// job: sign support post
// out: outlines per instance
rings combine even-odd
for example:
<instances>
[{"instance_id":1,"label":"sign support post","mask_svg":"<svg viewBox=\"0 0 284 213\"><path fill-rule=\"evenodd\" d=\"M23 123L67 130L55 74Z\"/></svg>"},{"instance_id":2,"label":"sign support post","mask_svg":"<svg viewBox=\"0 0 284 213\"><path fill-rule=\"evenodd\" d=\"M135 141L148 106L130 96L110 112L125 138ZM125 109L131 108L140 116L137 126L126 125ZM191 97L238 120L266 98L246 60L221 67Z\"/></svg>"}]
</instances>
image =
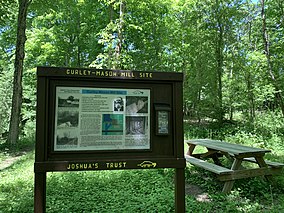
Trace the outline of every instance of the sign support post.
<instances>
[{"instance_id":1,"label":"sign support post","mask_svg":"<svg viewBox=\"0 0 284 213\"><path fill-rule=\"evenodd\" d=\"M185 211L185 170L184 168L178 169L180 168L176 169L175 170L175 212L178 213L184 213Z\"/></svg>"},{"instance_id":2,"label":"sign support post","mask_svg":"<svg viewBox=\"0 0 284 213\"><path fill-rule=\"evenodd\" d=\"M34 206L34 212L37 213L45 213L46 211L46 172L41 172L39 173L35 173L35 189Z\"/></svg>"}]
</instances>

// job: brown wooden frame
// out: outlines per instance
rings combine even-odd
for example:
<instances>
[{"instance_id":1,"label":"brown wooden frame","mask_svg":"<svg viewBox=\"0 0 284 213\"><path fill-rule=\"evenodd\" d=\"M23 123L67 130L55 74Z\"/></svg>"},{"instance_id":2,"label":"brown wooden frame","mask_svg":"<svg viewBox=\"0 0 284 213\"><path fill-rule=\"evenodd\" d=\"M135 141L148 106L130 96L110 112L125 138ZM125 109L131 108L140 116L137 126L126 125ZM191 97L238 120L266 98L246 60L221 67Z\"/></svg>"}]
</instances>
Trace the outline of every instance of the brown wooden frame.
<instances>
[{"instance_id":1,"label":"brown wooden frame","mask_svg":"<svg viewBox=\"0 0 284 213\"><path fill-rule=\"evenodd\" d=\"M176 194L176 212L185 212L185 194L184 190L185 180L184 170L186 165L184 156L182 102L183 99L182 92L183 73L161 72L146 72L115 70L102 70L86 68L37 67L37 113L35 163L34 167L35 175L35 212L39 213L45 212L46 198L46 172L61 171L111 170L120 169L145 169L168 168L175 168L176 172L175 190ZM81 87L130 88L149 88L151 91L151 113L150 150L109 150L104 151L98 150L72 151L62 152L53 150L54 142L55 90L56 86L73 86L74 84ZM165 135L160 135L156 134L156 126L154 105L158 105L165 104L171 108L171 113L169 113L169 134Z\"/></svg>"}]
</instances>

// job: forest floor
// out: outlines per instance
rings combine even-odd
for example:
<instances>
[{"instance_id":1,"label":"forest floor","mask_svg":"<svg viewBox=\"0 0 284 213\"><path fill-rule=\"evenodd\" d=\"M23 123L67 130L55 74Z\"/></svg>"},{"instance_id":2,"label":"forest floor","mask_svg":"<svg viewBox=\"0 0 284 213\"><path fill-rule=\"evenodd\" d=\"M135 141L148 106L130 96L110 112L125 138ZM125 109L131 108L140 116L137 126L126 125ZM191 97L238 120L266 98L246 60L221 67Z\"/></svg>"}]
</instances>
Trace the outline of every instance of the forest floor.
<instances>
[{"instance_id":1,"label":"forest floor","mask_svg":"<svg viewBox=\"0 0 284 213\"><path fill-rule=\"evenodd\" d=\"M92 212L115 212L119 208L125 212L132 212L142 210L139 208L149 209L149 212L156 212L155 208L160 208L160 212L174 212L174 204L173 199L174 187L172 187L174 172L170 169L163 170L115 171L86 172L54 173L48 173L48 186L54 187L48 187L47 196L48 197L47 208L50 212L56 213L61 212L62 208L66 208L66 212ZM228 212L237 213L244 212L255 213L259 212L268 213L284 212L282 182L279 176L275 186L259 179L251 179L236 182L235 190L230 195L225 195L220 192L221 186L210 174L197 169L192 166L186 167L186 181L185 188L187 212ZM34 160L34 150L11 153L7 151L4 155L0 156L0 176L1 180L0 187L0 209L2 208L4 212L25 212L32 212L33 208L34 174L33 168ZM106 205L105 200L110 201L114 200L111 205ZM141 203L136 200L142 200L146 202ZM105 208L109 209L105 211L100 211ZM76 206L77 210L72 211ZM80 201L84 198L84 202Z\"/></svg>"},{"instance_id":2,"label":"forest floor","mask_svg":"<svg viewBox=\"0 0 284 213\"><path fill-rule=\"evenodd\" d=\"M197 201L204 202L209 202L211 201L209 197L208 193L206 193L202 190L200 186L194 184L190 184L186 183L185 186L185 194L187 195L191 195L195 197Z\"/></svg>"},{"instance_id":3,"label":"forest floor","mask_svg":"<svg viewBox=\"0 0 284 213\"><path fill-rule=\"evenodd\" d=\"M0 171L4 170L4 169L8 168L18 161L21 157L25 156L27 153L31 152L34 148L29 146L27 147L26 147L20 151L10 150L6 148L6 149L0 151Z\"/></svg>"},{"instance_id":4,"label":"forest floor","mask_svg":"<svg viewBox=\"0 0 284 213\"><path fill-rule=\"evenodd\" d=\"M5 155L4 159L0 160L0 171L4 170L4 169L8 168L18 161L21 157L27 154L30 150L26 150L26 151L17 152L12 154Z\"/></svg>"},{"instance_id":5,"label":"forest floor","mask_svg":"<svg viewBox=\"0 0 284 213\"><path fill-rule=\"evenodd\" d=\"M208 193L206 193L202 190L200 186L194 184L190 184L186 183L185 186L185 193L186 195L190 195L195 197L197 201L204 202L210 202L210 199ZM12 155L6 156L5 160L1 161L0 164L0 171L1 171L10 167L15 163L22 157L27 154L28 151L24 151L16 153L15 153Z\"/></svg>"},{"instance_id":6,"label":"forest floor","mask_svg":"<svg viewBox=\"0 0 284 213\"><path fill-rule=\"evenodd\" d=\"M8 168L19 159L20 159L22 155L18 156L10 156L0 163L0 171L5 169Z\"/></svg>"},{"instance_id":7,"label":"forest floor","mask_svg":"<svg viewBox=\"0 0 284 213\"><path fill-rule=\"evenodd\" d=\"M202 190L200 186L186 183L185 186L185 193L186 195L190 195L195 197L197 201L204 202L210 202L210 199L208 193L206 193ZM1 171L10 167L15 163L22 157L27 154L28 151L24 151L16 153L15 153L12 155L6 156L5 160L1 161L0 162L0 171Z\"/></svg>"}]
</instances>

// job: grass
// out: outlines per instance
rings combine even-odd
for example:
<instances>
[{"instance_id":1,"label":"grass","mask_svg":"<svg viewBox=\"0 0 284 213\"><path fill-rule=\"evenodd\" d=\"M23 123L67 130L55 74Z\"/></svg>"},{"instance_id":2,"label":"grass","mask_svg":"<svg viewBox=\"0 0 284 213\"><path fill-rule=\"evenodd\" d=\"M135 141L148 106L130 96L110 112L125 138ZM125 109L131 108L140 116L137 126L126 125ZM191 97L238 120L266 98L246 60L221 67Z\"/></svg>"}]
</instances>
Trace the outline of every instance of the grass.
<instances>
[{"instance_id":1,"label":"grass","mask_svg":"<svg viewBox=\"0 0 284 213\"><path fill-rule=\"evenodd\" d=\"M47 195L51 195L47 201L47 208L48 212L118 212L143 212L146 210L149 212L155 212L157 208L161 212L172 212L174 208L173 184L171 178L165 178L163 170L124 171L119 171L80 172L68 173L50 173L48 180L48 186L53 186L48 188Z\"/></svg>"},{"instance_id":2,"label":"grass","mask_svg":"<svg viewBox=\"0 0 284 213\"><path fill-rule=\"evenodd\" d=\"M136 212L134 211L143 212L156 212L157 208L161 212L174 212L174 194L173 171L169 169L160 169L158 170L137 170L127 171L123 170L113 171L76 172L52 173L48 173L47 178L47 204L46 208L47 212L69 212ZM11 167L5 170L0 173L1 180L0 187L0 213L13 212L33 212L33 171L34 153L29 153Z\"/></svg>"},{"instance_id":3,"label":"grass","mask_svg":"<svg viewBox=\"0 0 284 213\"><path fill-rule=\"evenodd\" d=\"M34 153L30 152L25 155L19 160L9 168L6 169L0 172L0 213L13 212L32 212L33 206L33 171Z\"/></svg>"},{"instance_id":4,"label":"grass","mask_svg":"<svg viewBox=\"0 0 284 213\"><path fill-rule=\"evenodd\" d=\"M48 173L47 178L47 204L46 209L48 213L95 212L101 213L122 212L170 212L174 212L174 169L158 169L156 170L129 170L107 171L71 172L64 172ZM276 212L284 212L284 181L283 176L274 177L275 181L272 184L259 178L254 178L236 181L234 191L228 195L221 194L222 184L216 180L213 174L189 165L186 169L186 183L198 186L203 192L198 193L209 198L204 202L198 201L194 195L186 194L186 200L187 212ZM0 172L0 213L15 212L20 213L29 212L33 212L33 176L34 152L29 152L18 161L10 167Z\"/></svg>"},{"instance_id":5,"label":"grass","mask_svg":"<svg viewBox=\"0 0 284 213\"><path fill-rule=\"evenodd\" d=\"M75 213L79 212L114 213L131 213L135 212L162 213L171 213L175 211L174 190L174 169L157 169L153 170L128 170L106 171L66 172L49 172L47 176L47 194L46 213ZM186 213L205 212L256 213L273 213L284 212L284 170L280 176L273 177L274 182L269 182L260 177L237 180L231 193L226 195L221 193L223 185L215 179L214 174L187 164L186 173L186 183L187 187L186 200ZM33 170L34 156L34 151L26 148L33 144L33 139L29 138L19 147L24 147L25 153L13 164L0 172L0 213L33 213L34 174ZM271 149L272 153L266 156L273 161L284 162L284 133L281 125L277 128L262 122L262 129L251 129L246 126L240 127L225 127L219 130L209 127L200 127L185 125L186 137L195 138L208 138L221 139L248 145ZM0 163L19 152L18 148L16 151L7 150L2 146L0 153ZM270 130L263 132L263 128Z\"/></svg>"}]
</instances>

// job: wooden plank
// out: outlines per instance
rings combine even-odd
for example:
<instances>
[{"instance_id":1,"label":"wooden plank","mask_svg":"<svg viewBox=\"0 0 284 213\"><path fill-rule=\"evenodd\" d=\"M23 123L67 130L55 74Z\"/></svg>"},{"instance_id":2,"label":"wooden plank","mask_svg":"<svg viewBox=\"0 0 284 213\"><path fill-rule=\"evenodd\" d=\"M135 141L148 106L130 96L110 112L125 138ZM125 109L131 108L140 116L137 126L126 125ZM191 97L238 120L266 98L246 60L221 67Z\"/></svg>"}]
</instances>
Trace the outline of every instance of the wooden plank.
<instances>
[{"instance_id":1,"label":"wooden plank","mask_svg":"<svg viewBox=\"0 0 284 213\"><path fill-rule=\"evenodd\" d=\"M234 183L234 179L230 179L226 182L225 183L222 190L223 193L228 193L232 190ZM242 161L242 159L235 158L231 168L233 170L238 170L240 168Z\"/></svg>"},{"instance_id":2,"label":"wooden plank","mask_svg":"<svg viewBox=\"0 0 284 213\"><path fill-rule=\"evenodd\" d=\"M195 140L188 140L187 142L191 144L199 145L207 147L213 149L227 152L232 153L236 153L253 152L270 152L270 150L266 150L264 149L246 146L238 144L234 144L222 141L215 140L201 139L197 139Z\"/></svg>"},{"instance_id":3,"label":"wooden plank","mask_svg":"<svg viewBox=\"0 0 284 213\"><path fill-rule=\"evenodd\" d=\"M187 162L188 162L194 165L217 174L228 173L233 172L233 170L220 166L210 163L194 157L190 156L185 156Z\"/></svg>"},{"instance_id":4,"label":"wooden plank","mask_svg":"<svg viewBox=\"0 0 284 213\"><path fill-rule=\"evenodd\" d=\"M229 181L234 180L247 178L261 176L276 175L281 173L281 169L279 168L270 168L265 167L261 168L251 169L240 170L236 170L230 173L224 174L226 173L220 174L217 178L218 180L223 181Z\"/></svg>"},{"instance_id":5,"label":"wooden plank","mask_svg":"<svg viewBox=\"0 0 284 213\"><path fill-rule=\"evenodd\" d=\"M154 158L150 159L121 159L105 160L101 160L69 161L55 161L35 162L34 169L35 173L41 172L64 171L74 171L103 170L107 170L130 169L143 169L166 168L185 168L186 162L184 158Z\"/></svg>"},{"instance_id":6,"label":"wooden plank","mask_svg":"<svg viewBox=\"0 0 284 213\"><path fill-rule=\"evenodd\" d=\"M268 161L269 160L265 160L265 162L268 166L275 167L284 167L284 164L283 163ZM257 163L256 159L252 157L250 158L245 158L242 160L254 163Z\"/></svg>"},{"instance_id":7,"label":"wooden plank","mask_svg":"<svg viewBox=\"0 0 284 213\"><path fill-rule=\"evenodd\" d=\"M72 67L74 68L66 67L50 67L38 66L37 69L37 75L40 76L57 77L80 78L84 79L88 78L107 79L124 79L125 77L123 76L132 76L130 77L136 80L138 79L145 80L146 77L147 81L151 80L152 81L157 81L155 80L162 81L171 81L182 82L183 80L183 73L171 72L147 72L152 78L148 78L144 74L147 73L143 71L118 70L105 69L85 68L78 68ZM108 75L107 77L106 73L110 73L111 72L117 74L112 76ZM121 73L126 73L126 75L121 75ZM100 74L103 73L104 75Z\"/></svg>"},{"instance_id":8,"label":"wooden plank","mask_svg":"<svg viewBox=\"0 0 284 213\"><path fill-rule=\"evenodd\" d=\"M197 145L192 144L190 146L189 144L188 150L186 154L188 155L192 155L194 150L196 146Z\"/></svg>"},{"instance_id":9,"label":"wooden plank","mask_svg":"<svg viewBox=\"0 0 284 213\"><path fill-rule=\"evenodd\" d=\"M234 144L226 142L216 140L202 139L197 139L193 140L190 140L184 141L189 144L193 144L203 146L208 148L217 150L225 152L231 153L234 155L239 155L244 154L249 155L254 153L263 154L271 151L269 150L258 148L246 146L238 144Z\"/></svg>"}]
</instances>

